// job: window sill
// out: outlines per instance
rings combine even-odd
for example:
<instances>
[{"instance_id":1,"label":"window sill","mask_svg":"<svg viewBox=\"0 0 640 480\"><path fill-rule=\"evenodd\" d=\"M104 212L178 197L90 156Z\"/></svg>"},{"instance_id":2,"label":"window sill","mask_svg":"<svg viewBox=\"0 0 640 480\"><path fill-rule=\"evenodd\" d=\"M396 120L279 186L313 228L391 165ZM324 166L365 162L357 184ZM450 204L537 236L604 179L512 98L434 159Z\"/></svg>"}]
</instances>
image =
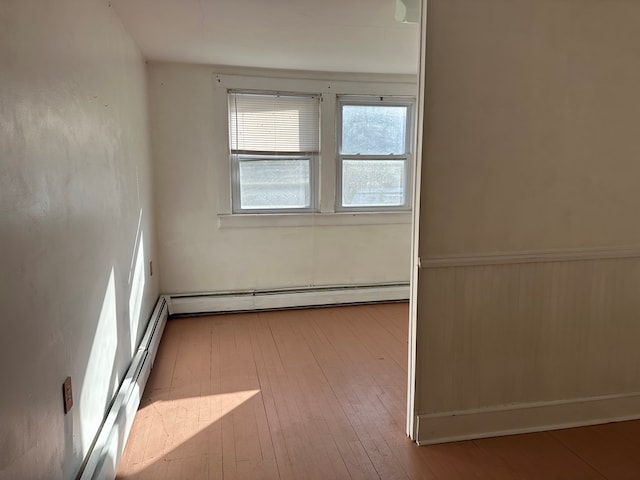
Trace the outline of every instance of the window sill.
<instances>
[{"instance_id":1,"label":"window sill","mask_svg":"<svg viewBox=\"0 0 640 480\"><path fill-rule=\"evenodd\" d=\"M218 215L218 228L253 228L286 227L329 226L385 225L396 224L410 224L412 220L412 215L410 211L403 211L399 212L354 212L336 213L272 214L234 214Z\"/></svg>"}]
</instances>

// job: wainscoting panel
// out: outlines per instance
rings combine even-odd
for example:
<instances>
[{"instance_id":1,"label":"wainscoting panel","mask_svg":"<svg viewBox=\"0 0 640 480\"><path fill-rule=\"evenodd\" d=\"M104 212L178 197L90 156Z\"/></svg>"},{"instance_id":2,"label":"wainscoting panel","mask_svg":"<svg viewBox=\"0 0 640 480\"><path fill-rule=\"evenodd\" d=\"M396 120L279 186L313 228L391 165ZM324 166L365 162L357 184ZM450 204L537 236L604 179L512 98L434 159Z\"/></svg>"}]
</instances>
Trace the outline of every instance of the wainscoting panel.
<instances>
[{"instance_id":1,"label":"wainscoting panel","mask_svg":"<svg viewBox=\"0 0 640 480\"><path fill-rule=\"evenodd\" d=\"M624 409L617 411L614 402L592 403L597 408L584 408L567 420L574 424L599 423L620 417L629 418L640 414L640 403L635 395L640 389L640 258L618 258L614 254L579 260L538 259L534 262L509 264L473 262L457 266L450 262L443 266L423 262L419 284L420 292L418 336L419 390L418 415L425 420L437 418L437 433L421 427L418 441L425 443L467 435L478 437L504 432L542 430L562 424L556 408L549 409L553 414L527 418L525 406L535 404L536 408L561 402L564 406L609 396L632 395L636 400L624 403ZM482 410L480 429L470 432L461 427L455 416ZM512 412L506 420L498 413L505 410Z\"/></svg>"}]
</instances>

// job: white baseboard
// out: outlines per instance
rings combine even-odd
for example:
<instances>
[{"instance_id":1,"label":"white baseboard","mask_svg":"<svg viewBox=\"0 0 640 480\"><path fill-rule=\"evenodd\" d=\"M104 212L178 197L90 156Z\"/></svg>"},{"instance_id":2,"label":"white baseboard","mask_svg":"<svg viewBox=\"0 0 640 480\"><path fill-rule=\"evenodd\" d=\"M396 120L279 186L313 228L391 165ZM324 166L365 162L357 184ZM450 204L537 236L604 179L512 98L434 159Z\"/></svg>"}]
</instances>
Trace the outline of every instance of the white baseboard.
<instances>
[{"instance_id":1,"label":"white baseboard","mask_svg":"<svg viewBox=\"0 0 640 480\"><path fill-rule=\"evenodd\" d=\"M630 420L640 419L640 393L630 393L628 394L603 396L569 400L511 405L493 408L441 413L418 416L417 441L418 445L424 445L499 436L536 432Z\"/></svg>"},{"instance_id":2,"label":"white baseboard","mask_svg":"<svg viewBox=\"0 0 640 480\"><path fill-rule=\"evenodd\" d=\"M409 283L403 284L347 286L323 287L299 289L272 290L243 292L211 293L184 295L169 295L170 299L169 314L192 314L277 309L378 302L389 301L400 301L409 299Z\"/></svg>"},{"instance_id":3,"label":"white baseboard","mask_svg":"<svg viewBox=\"0 0 640 480\"><path fill-rule=\"evenodd\" d=\"M79 480L107 479L111 480L115 478L118 466L123 453L126 442L157 352L158 346L168 318L168 297L161 296L158 300L140 345L133 358L131 364L101 427L97 434L96 439L92 448L85 459L83 470L79 476Z\"/></svg>"}]
</instances>

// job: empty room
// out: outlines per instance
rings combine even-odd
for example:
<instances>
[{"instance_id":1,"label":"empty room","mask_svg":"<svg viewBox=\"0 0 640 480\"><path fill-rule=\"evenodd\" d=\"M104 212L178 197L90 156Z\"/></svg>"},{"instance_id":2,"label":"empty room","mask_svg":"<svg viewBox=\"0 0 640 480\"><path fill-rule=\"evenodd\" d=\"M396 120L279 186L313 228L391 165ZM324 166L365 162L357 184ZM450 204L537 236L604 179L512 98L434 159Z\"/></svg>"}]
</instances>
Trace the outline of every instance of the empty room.
<instances>
[{"instance_id":1,"label":"empty room","mask_svg":"<svg viewBox=\"0 0 640 480\"><path fill-rule=\"evenodd\" d=\"M0 0L0 240L3 319L0 323L0 357L4 381L0 393L0 480L63 479L640 479L640 237L638 180L640 176L640 59L640 3L617 0Z\"/></svg>"}]
</instances>

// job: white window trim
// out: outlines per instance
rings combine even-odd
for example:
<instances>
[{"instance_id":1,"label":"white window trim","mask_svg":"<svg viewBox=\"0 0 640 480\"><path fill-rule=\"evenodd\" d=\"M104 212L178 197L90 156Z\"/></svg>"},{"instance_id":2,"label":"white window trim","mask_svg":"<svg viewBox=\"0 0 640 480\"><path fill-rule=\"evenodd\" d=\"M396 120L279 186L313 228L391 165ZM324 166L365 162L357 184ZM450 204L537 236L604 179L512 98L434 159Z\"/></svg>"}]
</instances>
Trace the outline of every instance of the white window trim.
<instances>
[{"instance_id":1,"label":"white window trim","mask_svg":"<svg viewBox=\"0 0 640 480\"><path fill-rule=\"evenodd\" d=\"M337 171L336 164L336 121L337 95L415 97L417 92L416 76L410 75L350 74L260 70L231 68L229 74L218 70L212 72L214 88L213 103L214 148L219 228L327 225L366 225L411 223L411 214L406 211L389 211L337 212L335 207ZM229 159L228 113L227 94L229 90L280 91L322 95L319 172L320 182L319 186L320 204L316 206L316 212L260 214L232 213L231 163Z\"/></svg>"},{"instance_id":2,"label":"white window trim","mask_svg":"<svg viewBox=\"0 0 640 480\"><path fill-rule=\"evenodd\" d=\"M218 215L218 228L247 228L270 227L296 227L319 226L352 226L402 224L410 224L412 220L411 211L379 212L358 212L295 214L280 213L272 214L244 214Z\"/></svg>"},{"instance_id":3,"label":"white window trim","mask_svg":"<svg viewBox=\"0 0 640 480\"><path fill-rule=\"evenodd\" d=\"M414 154L414 148L415 98L409 97L387 96L364 96L342 95L337 98L336 125L337 136L336 147L336 171L335 212L375 212L410 211L412 206L412 197ZM382 105L407 106L407 131L405 137L405 154L397 155L363 155L341 154L342 120L342 107L345 105L377 106ZM403 205L383 206L341 206L342 192L342 162L346 159L368 159L386 159L405 160L404 170L405 184L405 200Z\"/></svg>"}]
</instances>

